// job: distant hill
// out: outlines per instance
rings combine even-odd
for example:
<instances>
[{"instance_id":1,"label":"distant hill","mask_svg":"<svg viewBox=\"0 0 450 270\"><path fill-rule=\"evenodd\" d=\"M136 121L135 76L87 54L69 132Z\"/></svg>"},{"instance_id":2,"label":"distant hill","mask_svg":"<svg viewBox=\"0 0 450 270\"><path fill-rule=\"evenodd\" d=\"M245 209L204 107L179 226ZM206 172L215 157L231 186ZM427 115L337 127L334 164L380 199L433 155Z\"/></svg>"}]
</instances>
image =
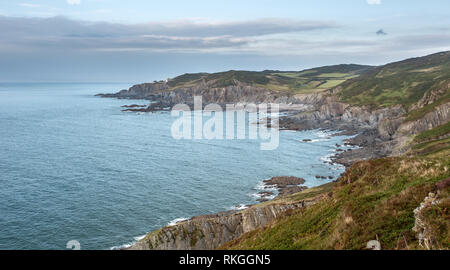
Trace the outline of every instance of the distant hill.
<instances>
[{"instance_id":1,"label":"distant hill","mask_svg":"<svg viewBox=\"0 0 450 270\"><path fill-rule=\"evenodd\" d=\"M298 71L280 71L268 70L260 72L252 71L240 71L232 70L224 72L214 73L198 73L184 74L168 81L169 86L173 89L181 88L191 86L199 83L204 82L213 87L225 87L238 84L239 82L265 88L273 91L291 93L307 93L320 92L334 87L344 82L349 79L354 78L365 72L374 68L370 66L351 64L344 64L342 65L336 65Z\"/></svg>"}]
</instances>

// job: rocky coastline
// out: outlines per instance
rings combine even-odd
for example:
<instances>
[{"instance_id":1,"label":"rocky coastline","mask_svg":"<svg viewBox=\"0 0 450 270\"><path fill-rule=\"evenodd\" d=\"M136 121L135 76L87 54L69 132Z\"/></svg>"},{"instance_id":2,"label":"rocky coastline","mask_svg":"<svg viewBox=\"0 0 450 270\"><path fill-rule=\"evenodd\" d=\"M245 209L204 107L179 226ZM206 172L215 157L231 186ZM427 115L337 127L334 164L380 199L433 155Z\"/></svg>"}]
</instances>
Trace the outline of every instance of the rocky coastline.
<instances>
[{"instance_id":1,"label":"rocky coastline","mask_svg":"<svg viewBox=\"0 0 450 270\"><path fill-rule=\"evenodd\" d=\"M449 113L450 103L444 103L429 111L419 118L412 120L408 120L408 112L400 105L375 109L365 106L353 106L339 100L336 94L341 90L339 86L324 92L308 94L292 94L280 93L238 82L226 87L215 87L204 81L196 85L174 89L166 82L140 84L114 94L99 94L100 97L127 99L142 99L151 101L150 105L145 107L130 105L123 111L134 112L151 112L167 110L176 104L183 103L193 107L194 96L203 96L203 103L229 104L268 103L278 103L283 114L279 119L279 129L300 131L317 129L335 131L337 135L354 136L346 141L344 146L355 146L356 148L344 149L338 144L336 154L331 157L331 162L341 164L348 167L358 161L404 154L409 148L409 142L412 136L419 133L447 123L450 117ZM302 186L304 179L293 177L278 176L264 181L264 184L276 187L279 195L271 201L275 194L271 191L260 191L260 204L250 206L243 210L236 210L195 217L150 233L129 249L215 249L247 232L260 228L274 220L287 211L307 207L319 201L322 195L288 201L283 199L303 191L314 195L314 187L311 191ZM413 108L423 107L437 99L432 93L423 97ZM338 181L326 176L318 176L317 178Z\"/></svg>"},{"instance_id":2,"label":"rocky coastline","mask_svg":"<svg viewBox=\"0 0 450 270\"><path fill-rule=\"evenodd\" d=\"M299 192L306 190L304 179L291 176L277 176L263 181L265 187L272 187L276 189L276 193L271 190L264 190L259 192L259 204L246 206L246 209L221 212L214 215L206 215L194 217L171 226L167 226L150 234L127 249L214 249L238 237L242 234L261 227L274 220L287 211L309 206L317 202L320 198L314 197L304 201L283 202L283 199ZM321 106L327 102L324 95L299 96L295 97L287 96L275 98L271 96L262 99L263 95L252 94L252 97L243 98L248 102L292 102L290 103L282 103L280 107L285 116L279 118L279 128L283 130L292 130L297 131L313 129L332 130L337 131L336 135L357 135L354 138L345 142L346 146L354 146L358 145L364 147L362 136L369 134L375 137L376 133L371 134L366 131L370 128L358 121L331 121L334 115L324 115ZM109 97L131 99L141 98L151 100L150 105L145 107L132 105L124 107L124 112L152 112L163 111L174 105L174 101L184 101L191 106L194 93L181 96L174 94L168 100L166 95L156 96L150 96L145 94L133 95L129 93L142 88L134 86L127 92L122 91L117 94L98 95L102 97ZM358 158L350 154L354 151L342 150L340 145L336 148L340 150L332 157L330 161L348 166ZM220 100L225 101L245 103L238 99L221 99L216 90L211 90L215 94L207 95L206 100L221 104ZM332 177L317 175L315 178L333 181ZM316 108L318 114L312 114L314 118L305 115ZM225 89L226 92L233 89Z\"/></svg>"}]
</instances>

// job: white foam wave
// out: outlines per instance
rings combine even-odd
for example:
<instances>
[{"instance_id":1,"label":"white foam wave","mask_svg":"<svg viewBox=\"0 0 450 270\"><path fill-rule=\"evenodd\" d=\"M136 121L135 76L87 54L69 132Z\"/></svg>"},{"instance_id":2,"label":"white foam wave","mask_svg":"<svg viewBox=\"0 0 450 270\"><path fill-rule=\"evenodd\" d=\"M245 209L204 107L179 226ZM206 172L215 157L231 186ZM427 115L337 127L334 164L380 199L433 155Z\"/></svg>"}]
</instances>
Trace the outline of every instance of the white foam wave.
<instances>
[{"instance_id":1,"label":"white foam wave","mask_svg":"<svg viewBox=\"0 0 450 270\"><path fill-rule=\"evenodd\" d=\"M173 226L180 222L188 220L188 218L177 218L173 220L168 223L168 226Z\"/></svg>"},{"instance_id":2,"label":"white foam wave","mask_svg":"<svg viewBox=\"0 0 450 270\"><path fill-rule=\"evenodd\" d=\"M271 200L275 198L277 196L274 194L269 196L257 193L253 193L249 194L249 195L256 200L261 199L263 196L266 199Z\"/></svg>"},{"instance_id":3,"label":"white foam wave","mask_svg":"<svg viewBox=\"0 0 450 270\"><path fill-rule=\"evenodd\" d=\"M260 182L256 185L254 189L260 191L277 191L276 185L268 185L261 181L262 182Z\"/></svg>"},{"instance_id":4,"label":"white foam wave","mask_svg":"<svg viewBox=\"0 0 450 270\"><path fill-rule=\"evenodd\" d=\"M238 210L236 211L240 210L243 210L248 208L248 206L244 204L240 204L235 206L230 207L230 210Z\"/></svg>"},{"instance_id":5,"label":"white foam wave","mask_svg":"<svg viewBox=\"0 0 450 270\"><path fill-rule=\"evenodd\" d=\"M258 191L254 193L250 193L249 196L256 200L260 199L263 197L269 200L271 200L275 198L277 196L278 190L276 186L277 185L268 185L262 181L256 185L254 189ZM269 191L274 193L273 195L269 195L261 194L259 193L263 191Z\"/></svg>"},{"instance_id":6,"label":"white foam wave","mask_svg":"<svg viewBox=\"0 0 450 270\"><path fill-rule=\"evenodd\" d=\"M132 246L144 238L145 238L146 234L143 235L134 237L133 236L133 241L129 243L117 246L114 246L109 249L111 250L119 250L128 248Z\"/></svg>"},{"instance_id":7,"label":"white foam wave","mask_svg":"<svg viewBox=\"0 0 450 270\"><path fill-rule=\"evenodd\" d=\"M323 138L321 139L313 139L309 142L315 143L313 142L319 142L328 141L331 139L327 138Z\"/></svg>"}]
</instances>

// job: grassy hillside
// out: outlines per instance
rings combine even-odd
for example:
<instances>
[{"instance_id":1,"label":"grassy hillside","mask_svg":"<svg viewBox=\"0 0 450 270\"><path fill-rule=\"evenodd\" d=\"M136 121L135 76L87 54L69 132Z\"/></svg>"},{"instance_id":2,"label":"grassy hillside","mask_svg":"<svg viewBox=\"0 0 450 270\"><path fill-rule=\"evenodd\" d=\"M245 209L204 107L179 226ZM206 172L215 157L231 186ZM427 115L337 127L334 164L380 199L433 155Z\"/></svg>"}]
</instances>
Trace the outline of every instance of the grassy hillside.
<instances>
[{"instance_id":1,"label":"grassy hillside","mask_svg":"<svg viewBox=\"0 0 450 270\"><path fill-rule=\"evenodd\" d=\"M446 150L450 151L450 122L430 130L428 130L416 136L413 141L414 143L411 150L410 154L415 155L433 155L436 153L439 155L442 151Z\"/></svg>"},{"instance_id":2,"label":"grassy hillside","mask_svg":"<svg viewBox=\"0 0 450 270\"><path fill-rule=\"evenodd\" d=\"M437 101L424 107L409 111L409 120L414 120L433 110L436 106L450 101L450 52L443 52L427 56L414 58L377 67L351 64L327 66L299 71L286 71L266 70L261 72L232 70L218 73L201 73L185 74L169 80L170 90L193 86L204 82L210 87L224 87L232 85L236 85L240 82L278 92L283 92L291 94L321 92L338 87L339 91L338 96L343 102L358 106L365 105L374 109L401 104L407 109L424 97L424 93L429 93L434 90L444 90L442 94Z\"/></svg>"},{"instance_id":3,"label":"grassy hillside","mask_svg":"<svg viewBox=\"0 0 450 270\"><path fill-rule=\"evenodd\" d=\"M450 52L444 52L422 57L414 58L378 67L367 72L356 78L347 81L339 85L342 89L339 95L342 101L355 105L367 105L374 108L383 107L400 104L407 108L421 99L427 91L435 89L448 88L450 81ZM450 98L447 90L447 94L440 102L448 102ZM435 104L423 110L431 110Z\"/></svg>"},{"instance_id":4,"label":"grassy hillside","mask_svg":"<svg viewBox=\"0 0 450 270\"><path fill-rule=\"evenodd\" d=\"M342 83L351 78L354 78L373 67L351 64L353 65L343 65L329 66L301 71L271 71L269 70L260 72L246 71L237 71L233 70L229 71L209 74L205 73L185 74L169 80L169 86L174 89L178 88L191 86L205 81L214 87L224 87L237 84L239 82L268 89L272 91L294 93L308 93L322 91L332 88Z\"/></svg>"},{"instance_id":5,"label":"grassy hillside","mask_svg":"<svg viewBox=\"0 0 450 270\"><path fill-rule=\"evenodd\" d=\"M379 159L359 162L350 167L334 186L329 185L293 195L290 199L302 199L310 194L327 196L321 202L306 209L289 212L275 222L261 229L245 234L237 240L227 243L222 249L364 249L368 241L378 239L384 249L424 249L419 244L416 234L412 229L415 224L414 211L429 193L435 191L435 184L450 177L450 144L449 139L436 139L449 133L448 124L418 135L413 141L419 143L409 156ZM447 187L439 193L440 202L424 210L423 219L432 234L433 248L450 249L450 188Z\"/></svg>"}]
</instances>

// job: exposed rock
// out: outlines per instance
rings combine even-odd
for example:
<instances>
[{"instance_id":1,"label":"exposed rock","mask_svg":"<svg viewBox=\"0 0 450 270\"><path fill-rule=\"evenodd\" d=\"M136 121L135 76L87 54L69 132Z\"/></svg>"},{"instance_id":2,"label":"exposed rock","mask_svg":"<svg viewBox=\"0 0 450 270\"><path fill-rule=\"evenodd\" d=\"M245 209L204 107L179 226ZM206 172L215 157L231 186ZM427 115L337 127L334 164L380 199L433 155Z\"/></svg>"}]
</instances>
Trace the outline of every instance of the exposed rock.
<instances>
[{"instance_id":1,"label":"exposed rock","mask_svg":"<svg viewBox=\"0 0 450 270\"><path fill-rule=\"evenodd\" d=\"M288 176L282 176L280 177L274 177L268 180L263 181L265 185L275 186L278 190L278 197L286 196L292 194L297 193L303 190L307 189L307 187L303 186L298 186L305 183L305 179L291 176L287 177Z\"/></svg>"},{"instance_id":2,"label":"exposed rock","mask_svg":"<svg viewBox=\"0 0 450 270\"><path fill-rule=\"evenodd\" d=\"M278 196L281 197L297 193L302 191L308 188L304 186L287 186L287 187L280 189L279 194Z\"/></svg>"},{"instance_id":3,"label":"exposed rock","mask_svg":"<svg viewBox=\"0 0 450 270\"><path fill-rule=\"evenodd\" d=\"M127 108L140 108L149 106L147 105L143 105L134 104L130 105L124 105L120 107Z\"/></svg>"},{"instance_id":4,"label":"exposed rock","mask_svg":"<svg viewBox=\"0 0 450 270\"><path fill-rule=\"evenodd\" d=\"M256 205L241 211L233 211L223 212L213 215L198 216L189 220L178 223L173 226L168 226L148 234L146 237L128 249L135 250L146 250L150 249L157 250L212 250L228 242L237 238L243 234L259 228L274 220L288 210L298 209L312 205L319 201L321 197L289 203L278 203L274 202L264 205Z\"/></svg>"},{"instance_id":5,"label":"exposed rock","mask_svg":"<svg viewBox=\"0 0 450 270\"><path fill-rule=\"evenodd\" d=\"M276 185L278 189L279 188L283 188L292 185L298 185L303 184L305 183L305 179L292 176L282 176L278 177L274 177L268 180L264 180L263 182L267 185Z\"/></svg>"},{"instance_id":6,"label":"exposed rock","mask_svg":"<svg viewBox=\"0 0 450 270\"><path fill-rule=\"evenodd\" d=\"M269 196L274 195L274 193L269 191L261 191L263 192L259 192L258 195L265 196Z\"/></svg>"},{"instance_id":7,"label":"exposed rock","mask_svg":"<svg viewBox=\"0 0 450 270\"><path fill-rule=\"evenodd\" d=\"M428 226L422 214L425 209L437 204L440 203L440 199L438 197L436 193L431 192L418 207L414 210L415 224L412 230L416 232L418 241L420 246L424 247L429 250L433 248L434 244L434 239L433 232Z\"/></svg>"},{"instance_id":8,"label":"exposed rock","mask_svg":"<svg viewBox=\"0 0 450 270\"><path fill-rule=\"evenodd\" d=\"M121 111L128 112L126 111L135 112L151 112L167 110L172 107L171 106L171 105L167 103L163 102L154 102L156 103L152 103L148 106L149 107L145 106L146 108L135 109L131 108L123 110Z\"/></svg>"}]
</instances>

